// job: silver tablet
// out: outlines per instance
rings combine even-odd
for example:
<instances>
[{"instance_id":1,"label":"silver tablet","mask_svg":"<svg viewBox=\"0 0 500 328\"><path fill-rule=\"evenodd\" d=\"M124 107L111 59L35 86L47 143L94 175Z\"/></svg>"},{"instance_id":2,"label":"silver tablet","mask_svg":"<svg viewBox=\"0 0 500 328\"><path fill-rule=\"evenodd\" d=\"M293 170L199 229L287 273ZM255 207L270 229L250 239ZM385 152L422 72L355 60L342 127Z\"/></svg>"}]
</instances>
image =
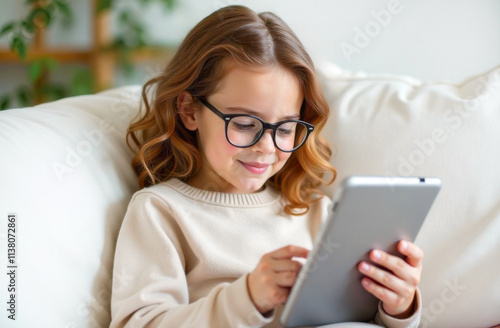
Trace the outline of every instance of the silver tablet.
<instances>
[{"instance_id":1,"label":"silver tablet","mask_svg":"<svg viewBox=\"0 0 500 328\"><path fill-rule=\"evenodd\" d=\"M378 300L364 289L360 282L363 276L357 269L357 264L363 260L369 261L368 253L375 248L387 251L395 255L402 256L396 249L397 242L402 239L413 242L441 187L441 181L437 178L352 176L344 180L335 194L331 214L318 233L313 247L291 291L280 318L281 324L285 327L294 327L354 321L362 322L372 320L377 310Z\"/></svg>"}]
</instances>

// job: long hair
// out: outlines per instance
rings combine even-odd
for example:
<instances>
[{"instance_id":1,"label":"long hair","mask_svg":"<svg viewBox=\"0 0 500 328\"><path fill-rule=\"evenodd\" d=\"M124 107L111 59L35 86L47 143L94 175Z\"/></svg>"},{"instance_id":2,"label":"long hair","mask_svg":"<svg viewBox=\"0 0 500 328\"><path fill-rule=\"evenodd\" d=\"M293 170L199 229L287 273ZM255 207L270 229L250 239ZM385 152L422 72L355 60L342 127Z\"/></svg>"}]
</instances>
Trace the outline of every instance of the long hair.
<instances>
[{"instance_id":1,"label":"long hair","mask_svg":"<svg viewBox=\"0 0 500 328\"><path fill-rule=\"evenodd\" d=\"M329 160L332 153L326 141L320 134L327 120L329 109L317 79L312 61L297 37L285 23L275 15L267 12L258 14L243 6L230 6L218 10L205 18L190 31L163 72L145 83L142 92L144 108L138 120L131 124L127 133L127 144L136 153L132 163L139 177L139 183L142 188L173 178L177 178L187 182L199 170L202 159L197 143L196 133L185 128L177 112L177 97L180 92L187 91L196 99L202 96L206 97L215 91L217 84L228 72L228 59L244 66L248 65L267 66L279 65L293 72L298 78L304 94L305 105L301 112L301 119L316 126L303 147L292 153L284 167L270 179L276 188L281 191L286 201L285 211L289 214L297 214L309 211L309 204L315 200L313 195L322 194L318 187L323 183L332 183L337 175Z\"/></svg>"}]
</instances>

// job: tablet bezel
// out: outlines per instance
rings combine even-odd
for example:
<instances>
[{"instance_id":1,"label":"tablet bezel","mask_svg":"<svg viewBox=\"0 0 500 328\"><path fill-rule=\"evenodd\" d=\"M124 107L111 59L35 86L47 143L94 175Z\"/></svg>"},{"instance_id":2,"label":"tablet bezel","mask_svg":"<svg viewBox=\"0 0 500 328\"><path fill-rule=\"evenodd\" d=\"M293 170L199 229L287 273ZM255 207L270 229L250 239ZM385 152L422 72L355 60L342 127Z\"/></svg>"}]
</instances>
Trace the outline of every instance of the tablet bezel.
<instances>
[{"instance_id":1,"label":"tablet bezel","mask_svg":"<svg viewBox=\"0 0 500 328\"><path fill-rule=\"evenodd\" d=\"M414 241L441 187L441 182L439 178L362 176L352 176L345 179L337 190L333 199L333 205L327 219L318 231L313 247L291 291L280 318L280 323L285 327L295 327L307 325L318 325L350 321L370 321L377 311L378 300L362 288L360 281L362 277L355 266L362 260L368 260L369 251L375 248L385 250L392 254L401 256L396 250L396 244L400 239Z\"/></svg>"}]
</instances>

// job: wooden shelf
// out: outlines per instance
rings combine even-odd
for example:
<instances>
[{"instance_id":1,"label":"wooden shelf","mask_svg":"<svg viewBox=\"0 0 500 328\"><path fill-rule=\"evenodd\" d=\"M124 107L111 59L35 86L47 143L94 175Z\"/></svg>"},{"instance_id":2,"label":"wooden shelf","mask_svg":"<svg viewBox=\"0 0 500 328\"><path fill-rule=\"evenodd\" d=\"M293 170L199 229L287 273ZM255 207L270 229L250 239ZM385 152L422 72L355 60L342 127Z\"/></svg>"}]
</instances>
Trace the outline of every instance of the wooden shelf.
<instances>
[{"instance_id":1,"label":"wooden shelf","mask_svg":"<svg viewBox=\"0 0 500 328\"><path fill-rule=\"evenodd\" d=\"M54 58L61 62L81 62L85 63L89 61L92 56L92 52L83 50L79 51L70 49L56 49L52 50L38 49L28 50L27 61L40 58L49 57ZM23 63L18 57L18 55L10 51L6 50L0 50L0 61L11 64L16 63Z\"/></svg>"},{"instance_id":2,"label":"wooden shelf","mask_svg":"<svg viewBox=\"0 0 500 328\"><path fill-rule=\"evenodd\" d=\"M25 61L20 60L16 54L7 49L0 49L0 62L10 64L19 64L23 65L34 59L45 58L52 58L62 63L82 63L88 66L92 73L94 88L94 93L112 87L114 83L115 68L118 61L118 53L105 49L112 43L112 36L110 30L110 14L109 10L97 14L96 7L99 0L92 0L92 23L91 21L92 32L90 30L92 42L88 49L54 48L47 47L46 42L46 31L41 27L34 37L27 52L27 57ZM164 58L168 60L173 54L172 50L159 47L147 47L147 48L136 50L131 53L131 60L135 62L150 60L156 58ZM43 74L35 84L35 102L40 103L44 101L39 95L42 87L48 80L48 74Z\"/></svg>"}]
</instances>

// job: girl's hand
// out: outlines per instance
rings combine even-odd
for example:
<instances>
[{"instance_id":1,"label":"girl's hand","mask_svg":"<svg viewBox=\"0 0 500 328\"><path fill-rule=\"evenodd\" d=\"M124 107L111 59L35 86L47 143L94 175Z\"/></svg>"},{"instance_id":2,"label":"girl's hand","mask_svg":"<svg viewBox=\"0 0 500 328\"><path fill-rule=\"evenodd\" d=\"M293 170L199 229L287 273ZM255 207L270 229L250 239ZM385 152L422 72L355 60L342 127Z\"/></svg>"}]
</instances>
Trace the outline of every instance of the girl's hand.
<instances>
[{"instance_id":1,"label":"girl's hand","mask_svg":"<svg viewBox=\"0 0 500 328\"><path fill-rule=\"evenodd\" d=\"M405 241L400 241L397 247L400 253L406 256L405 260L382 251L378 250L372 250L369 255L369 258L378 265L386 269L384 270L363 261L358 266L359 271L367 276L362 279L362 284L365 289L383 302L383 308L386 313L394 317L402 319L411 316L414 311L413 307L417 285L419 283L422 270L423 251L417 246L412 243Z\"/></svg>"},{"instance_id":2,"label":"girl's hand","mask_svg":"<svg viewBox=\"0 0 500 328\"><path fill-rule=\"evenodd\" d=\"M289 245L264 255L256 267L248 276L247 281L247 285L251 299L258 310L263 314L273 309L278 305L283 303L287 300L291 288L294 284L302 265L301 263L291 259L294 257L306 258L309 251L303 247Z\"/></svg>"}]
</instances>

